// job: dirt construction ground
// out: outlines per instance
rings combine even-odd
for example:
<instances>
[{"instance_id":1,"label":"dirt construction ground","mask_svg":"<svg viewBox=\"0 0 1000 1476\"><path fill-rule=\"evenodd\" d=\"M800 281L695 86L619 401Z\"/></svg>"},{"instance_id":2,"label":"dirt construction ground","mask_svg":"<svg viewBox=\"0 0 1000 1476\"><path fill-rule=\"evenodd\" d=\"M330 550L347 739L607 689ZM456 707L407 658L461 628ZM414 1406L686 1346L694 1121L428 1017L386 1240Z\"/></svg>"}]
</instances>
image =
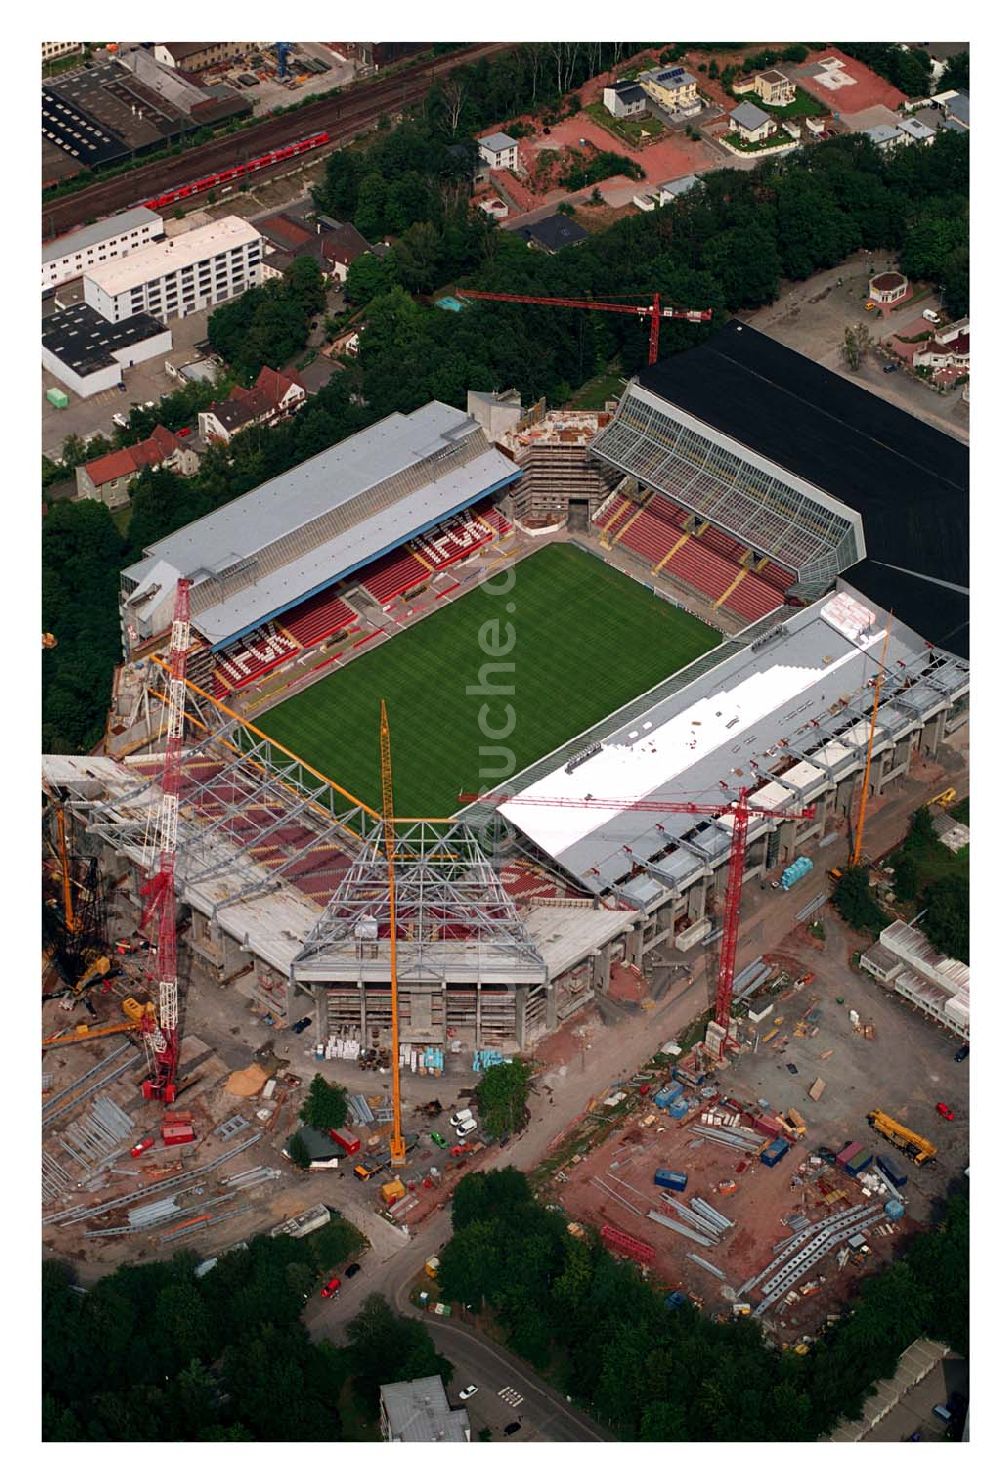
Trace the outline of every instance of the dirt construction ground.
<instances>
[{"instance_id":1,"label":"dirt construction ground","mask_svg":"<svg viewBox=\"0 0 1000 1476\"><path fill-rule=\"evenodd\" d=\"M930 1218L934 1201L968 1165L968 1063L953 1060L958 1041L850 965L851 955L864 943L827 908L822 915L827 939L819 946L800 926L786 941L780 958L792 975L814 974L812 983L774 999L771 1014L757 1026L757 1047L740 1055L713 1083L723 1096L746 1105L764 1102L780 1113L794 1107L808 1123L805 1137L772 1169L753 1157L696 1136L700 1107L679 1123L651 1105L651 1097L637 1100L620 1130L552 1183L553 1195L575 1219L612 1225L654 1246L653 1277L698 1299L708 1312L727 1313L733 1291L772 1260L774 1245L790 1234L786 1218L798 1212L815 1222L836 1211L866 1203L861 1186L840 1170L809 1163L819 1145L838 1151L850 1138L902 1162L904 1156L870 1129L865 1115L877 1106L934 1142L938 1150L936 1167L909 1167L910 1179L902 1192L907 1214L891 1235L868 1231L870 1254L861 1265L838 1268L833 1254L819 1264L818 1273L826 1278L813 1295L772 1311L772 1324L781 1342L793 1342L816 1329L849 1295L858 1277L889 1259L910 1232ZM736 1223L716 1247L705 1248L648 1219L648 1211L666 1209L652 1180L656 1168L678 1169L690 1177L682 1202L699 1195ZM724 1274L720 1280L690 1260L690 1253L701 1255ZM819 1103L810 1100L807 1090L820 1075L827 1084ZM936 1112L936 1102L945 1101L956 1114L946 1123ZM809 1013L817 1033L795 1034L798 1028ZM852 1029L849 1010L860 1016L861 1032Z\"/></svg>"}]
</instances>

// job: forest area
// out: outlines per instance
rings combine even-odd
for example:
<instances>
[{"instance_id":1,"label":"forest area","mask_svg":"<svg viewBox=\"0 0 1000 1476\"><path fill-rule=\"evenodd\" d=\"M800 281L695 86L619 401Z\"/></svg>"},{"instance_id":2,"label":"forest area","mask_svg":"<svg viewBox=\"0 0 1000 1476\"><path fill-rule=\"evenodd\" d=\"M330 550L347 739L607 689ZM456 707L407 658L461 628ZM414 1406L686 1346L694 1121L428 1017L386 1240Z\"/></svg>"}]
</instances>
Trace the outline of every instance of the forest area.
<instances>
[{"instance_id":1,"label":"forest area","mask_svg":"<svg viewBox=\"0 0 1000 1476\"><path fill-rule=\"evenodd\" d=\"M184 1252L167 1261L125 1266L85 1291L64 1263L45 1261L42 1275L43 1439L50 1442L303 1441L378 1440L379 1384L438 1373L450 1378L451 1366L437 1354L426 1330L415 1320L398 1316L379 1295L370 1295L348 1327L345 1346L311 1341L301 1319L303 1303L333 1266L355 1253L363 1238L349 1222L337 1219L304 1239L258 1237L224 1254L207 1274L196 1275L197 1256Z\"/></svg>"},{"instance_id":2,"label":"forest area","mask_svg":"<svg viewBox=\"0 0 1000 1476\"><path fill-rule=\"evenodd\" d=\"M644 1281L633 1264L612 1258L594 1235L582 1240L569 1236L564 1218L537 1204L525 1177L512 1168L464 1177L452 1201L453 1237L442 1250L439 1278L442 1295L491 1313L511 1347L623 1441L816 1441L843 1418L857 1416L872 1385L893 1372L902 1350L922 1334L939 1338L960 1353L968 1350L968 1195L963 1189L948 1199L937 1227L918 1235L890 1267L865 1279L858 1302L804 1357L776 1351L751 1319L712 1322L689 1303L675 1310L665 1304L664 1290Z\"/></svg>"},{"instance_id":3,"label":"forest area","mask_svg":"<svg viewBox=\"0 0 1000 1476\"><path fill-rule=\"evenodd\" d=\"M565 89L613 60L601 48L576 47L519 47L509 56L457 70L399 127L379 129L363 147L333 154L314 197L317 208L354 221L370 239L387 234L392 247L384 257L361 255L348 271L347 298L364 325L358 359L346 365L291 423L240 435L228 448L210 448L196 477L185 480L168 471L143 474L133 488L131 516L125 536L99 503L59 502L48 509L42 532L44 629L57 635L59 646L46 654L43 675L43 737L46 751L86 751L101 739L120 642L116 596L119 571L153 542L394 411L409 412L433 398L464 407L467 390L519 388L526 403L543 395L555 406L614 362L626 377L645 363L645 332L637 319L510 304L474 304L459 313L441 313L428 299L445 286L580 297L640 299L658 290L669 303L713 309L712 325L673 323L661 342L661 354L679 353L722 325L728 314L774 301L783 281L804 279L864 248L896 254L905 273L938 286L955 316L968 312L968 140L953 133L939 134L932 148L906 149L886 159L861 136L837 137L749 172L722 170L670 206L639 217L627 217L558 256L545 256L469 208L474 129L530 108L573 107ZM266 362L281 368L316 301L313 282L301 281L297 302L259 288L214 313L209 334L240 378Z\"/></svg>"}]
</instances>

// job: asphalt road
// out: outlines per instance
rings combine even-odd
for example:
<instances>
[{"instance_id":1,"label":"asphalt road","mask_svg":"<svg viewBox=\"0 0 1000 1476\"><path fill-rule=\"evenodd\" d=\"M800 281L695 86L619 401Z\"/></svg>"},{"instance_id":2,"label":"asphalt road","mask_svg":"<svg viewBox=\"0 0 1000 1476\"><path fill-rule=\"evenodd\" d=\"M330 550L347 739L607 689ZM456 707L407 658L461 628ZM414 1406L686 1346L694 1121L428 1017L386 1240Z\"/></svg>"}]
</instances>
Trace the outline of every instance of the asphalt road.
<instances>
[{"instance_id":1,"label":"asphalt road","mask_svg":"<svg viewBox=\"0 0 1000 1476\"><path fill-rule=\"evenodd\" d=\"M327 1303L316 1297L303 1317L312 1338L337 1341L367 1295L378 1291L401 1312L424 1321L438 1351L452 1363L455 1373L450 1392L453 1405L458 1406L458 1390L473 1382L479 1389L468 1404L473 1435L487 1424L499 1437L507 1424L519 1420L523 1428L511 1439L559 1442L604 1441L611 1438L581 1412L571 1408L565 1398L546 1386L524 1361L471 1329L416 1310L408 1299L408 1288L427 1258L437 1253L451 1236L450 1215L439 1214L428 1229L422 1229L394 1254L389 1247L380 1253L373 1247L362 1261L362 1272L344 1283L339 1297ZM522 1398L518 1404L499 1398L500 1390L511 1389Z\"/></svg>"}]
</instances>

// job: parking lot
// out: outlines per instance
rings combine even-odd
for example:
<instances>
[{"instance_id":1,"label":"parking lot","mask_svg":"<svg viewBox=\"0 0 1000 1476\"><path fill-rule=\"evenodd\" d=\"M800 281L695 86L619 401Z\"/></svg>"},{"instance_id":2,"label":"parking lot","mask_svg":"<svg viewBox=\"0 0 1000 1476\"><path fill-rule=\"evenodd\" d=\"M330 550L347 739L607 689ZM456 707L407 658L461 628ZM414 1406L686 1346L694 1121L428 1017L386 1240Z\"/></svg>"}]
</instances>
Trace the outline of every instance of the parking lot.
<instances>
[{"instance_id":1,"label":"parking lot","mask_svg":"<svg viewBox=\"0 0 1000 1476\"><path fill-rule=\"evenodd\" d=\"M927 328L919 314L928 307L948 318L938 295L927 292L884 318L864 310L870 276L888 270L899 270L896 262L862 250L834 269L817 274L803 282L788 285L774 303L740 316L751 326L831 370L863 385L867 390L966 442L969 434L969 407L958 390L943 396L928 385L902 372L884 374L882 357L873 353L857 372L848 369L842 351L845 328L864 321L875 341L888 338L918 321Z\"/></svg>"},{"instance_id":2,"label":"parking lot","mask_svg":"<svg viewBox=\"0 0 1000 1476\"><path fill-rule=\"evenodd\" d=\"M130 405L156 401L178 388L178 382L166 373L165 363L205 340L210 311L206 309L169 322L174 345L169 353L160 355L124 371L124 391L115 387L84 399L76 395L46 370L42 370L42 432L43 454L55 459L59 456L64 439L72 435L86 438L99 434L111 439L116 428L112 419L115 413L128 414ZM69 396L70 404L65 410L57 410L44 396L50 387L62 388Z\"/></svg>"}]
</instances>

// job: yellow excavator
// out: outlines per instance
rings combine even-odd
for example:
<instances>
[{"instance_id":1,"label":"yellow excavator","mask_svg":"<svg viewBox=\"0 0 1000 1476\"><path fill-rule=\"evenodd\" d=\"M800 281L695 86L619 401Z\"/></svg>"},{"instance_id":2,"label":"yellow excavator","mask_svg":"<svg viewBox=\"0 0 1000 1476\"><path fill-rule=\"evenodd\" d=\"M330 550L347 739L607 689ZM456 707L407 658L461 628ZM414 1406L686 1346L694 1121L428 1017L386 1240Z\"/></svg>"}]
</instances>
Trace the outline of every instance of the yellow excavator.
<instances>
[{"instance_id":1,"label":"yellow excavator","mask_svg":"<svg viewBox=\"0 0 1000 1476\"><path fill-rule=\"evenodd\" d=\"M910 1157L918 1165L931 1161L936 1157L937 1150L934 1144L889 1116L880 1109L874 1109L867 1117L870 1126Z\"/></svg>"},{"instance_id":2,"label":"yellow excavator","mask_svg":"<svg viewBox=\"0 0 1000 1476\"><path fill-rule=\"evenodd\" d=\"M42 1042L42 1050L56 1048L142 1030L146 1021L155 1022L155 1006L151 1003L142 1004L131 996L122 1001L122 1011L127 1017L124 1022L104 1026L92 1027L84 1023L45 1038Z\"/></svg>"}]
</instances>

